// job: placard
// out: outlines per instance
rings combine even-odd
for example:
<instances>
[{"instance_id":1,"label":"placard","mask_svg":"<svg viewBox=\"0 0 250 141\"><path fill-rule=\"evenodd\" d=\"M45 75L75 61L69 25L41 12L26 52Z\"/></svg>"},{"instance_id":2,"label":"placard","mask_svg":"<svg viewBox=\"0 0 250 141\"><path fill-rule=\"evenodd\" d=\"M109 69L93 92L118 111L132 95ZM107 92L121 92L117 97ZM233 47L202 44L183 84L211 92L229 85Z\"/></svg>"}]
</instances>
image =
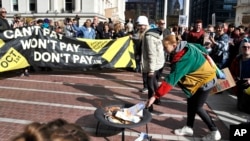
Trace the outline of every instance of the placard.
<instances>
[{"instance_id":1,"label":"placard","mask_svg":"<svg viewBox=\"0 0 250 141\"><path fill-rule=\"evenodd\" d=\"M220 92L221 92L230 88L234 87L236 84L228 68L226 68L222 69L222 70L226 76L226 79L218 79L217 83L213 88L211 91L212 95L213 94Z\"/></svg>"},{"instance_id":2,"label":"placard","mask_svg":"<svg viewBox=\"0 0 250 141\"><path fill-rule=\"evenodd\" d=\"M187 27L188 26L187 15L179 15L179 17L178 26L183 27Z\"/></svg>"}]
</instances>

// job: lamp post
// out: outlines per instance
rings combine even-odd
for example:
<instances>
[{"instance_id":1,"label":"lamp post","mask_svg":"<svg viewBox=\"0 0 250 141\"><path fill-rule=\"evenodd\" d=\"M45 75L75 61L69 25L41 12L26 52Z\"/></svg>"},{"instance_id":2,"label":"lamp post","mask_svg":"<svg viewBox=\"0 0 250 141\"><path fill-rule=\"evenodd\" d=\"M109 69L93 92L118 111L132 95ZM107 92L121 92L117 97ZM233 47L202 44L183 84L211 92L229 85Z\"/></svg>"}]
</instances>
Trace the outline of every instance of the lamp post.
<instances>
[{"instance_id":1,"label":"lamp post","mask_svg":"<svg viewBox=\"0 0 250 141\"><path fill-rule=\"evenodd\" d=\"M190 0L183 0L184 2L183 6L184 4L183 8L184 10L183 14L187 16L187 20L186 18L188 25L186 26L189 26L189 14L190 4Z\"/></svg>"},{"instance_id":2,"label":"lamp post","mask_svg":"<svg viewBox=\"0 0 250 141\"><path fill-rule=\"evenodd\" d=\"M164 20L166 24L165 24L167 28L167 7L168 3L167 0L165 0L164 3Z\"/></svg>"}]
</instances>

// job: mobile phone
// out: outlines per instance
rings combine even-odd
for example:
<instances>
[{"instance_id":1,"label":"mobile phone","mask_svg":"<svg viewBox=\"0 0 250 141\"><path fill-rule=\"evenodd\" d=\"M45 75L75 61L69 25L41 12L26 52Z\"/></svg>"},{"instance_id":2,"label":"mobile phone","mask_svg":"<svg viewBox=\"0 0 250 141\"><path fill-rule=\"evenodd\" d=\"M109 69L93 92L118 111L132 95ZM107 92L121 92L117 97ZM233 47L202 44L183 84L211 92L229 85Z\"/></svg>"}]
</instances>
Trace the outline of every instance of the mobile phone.
<instances>
[{"instance_id":1,"label":"mobile phone","mask_svg":"<svg viewBox=\"0 0 250 141\"><path fill-rule=\"evenodd\" d=\"M215 35L213 34L215 33L211 32L210 31L209 36L213 37Z\"/></svg>"}]
</instances>

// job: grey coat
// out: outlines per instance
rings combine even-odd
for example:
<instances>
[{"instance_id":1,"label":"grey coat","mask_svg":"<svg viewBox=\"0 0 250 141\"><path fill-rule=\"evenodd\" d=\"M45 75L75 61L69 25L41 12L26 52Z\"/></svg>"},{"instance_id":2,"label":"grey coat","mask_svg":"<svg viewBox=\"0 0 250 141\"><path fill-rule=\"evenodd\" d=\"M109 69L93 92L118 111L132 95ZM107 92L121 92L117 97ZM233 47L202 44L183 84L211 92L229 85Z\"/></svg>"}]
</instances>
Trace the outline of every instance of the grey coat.
<instances>
[{"instance_id":1,"label":"grey coat","mask_svg":"<svg viewBox=\"0 0 250 141\"><path fill-rule=\"evenodd\" d=\"M160 69L164 66L165 61L164 50L162 42L162 32L157 29L149 29L145 34L142 43L142 71L147 73L156 71Z\"/></svg>"}]
</instances>

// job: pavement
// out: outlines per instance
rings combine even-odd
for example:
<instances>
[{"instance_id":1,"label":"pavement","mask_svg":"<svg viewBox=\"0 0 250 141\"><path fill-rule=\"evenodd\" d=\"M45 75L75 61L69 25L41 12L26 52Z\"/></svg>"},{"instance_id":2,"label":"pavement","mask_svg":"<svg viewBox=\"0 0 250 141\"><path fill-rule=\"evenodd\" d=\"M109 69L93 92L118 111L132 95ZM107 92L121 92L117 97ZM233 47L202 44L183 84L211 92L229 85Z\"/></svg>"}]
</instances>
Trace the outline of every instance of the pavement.
<instances>
[{"instance_id":1,"label":"pavement","mask_svg":"<svg viewBox=\"0 0 250 141\"><path fill-rule=\"evenodd\" d=\"M208 101L207 99L207 104L218 117L227 127L228 128L230 128L230 125L236 125L245 122L250 121L250 115L246 113L238 111L236 107L237 102L237 98L229 89L220 94L216 94L209 96Z\"/></svg>"},{"instance_id":2,"label":"pavement","mask_svg":"<svg viewBox=\"0 0 250 141\"><path fill-rule=\"evenodd\" d=\"M57 118L62 118L70 122L80 125L90 136L92 141L117 141L121 140L121 129L108 126L101 124L97 136L95 133L98 120L94 117L94 113L97 108L101 108L107 105L126 103L135 104L142 101L146 101L147 95L138 91L142 88L142 78L140 73L123 70L115 70L89 71L84 72L64 71L59 70L50 72L34 72L28 77L19 77L19 73L13 72L0 74L0 137L1 141L9 141L15 136L22 132L24 127L28 124L35 121L40 122L47 122ZM186 98L184 93L178 87L174 87L171 92L163 97L161 105L154 105L154 112L152 112L152 120L147 124L149 135L152 136L152 141L198 141L209 132L206 126L197 115L196 118L193 136L177 136L172 133L174 129L182 127L186 121ZM236 108L236 97L228 91L224 91L222 94L210 95L204 107L211 116L221 133L223 141L229 141L229 128L231 124L238 124L247 121L250 115L240 112ZM133 141L138 138L140 133L146 132L146 126L141 126L130 129L125 129L125 141ZM167 67L164 71L165 75L170 71Z\"/></svg>"}]
</instances>

